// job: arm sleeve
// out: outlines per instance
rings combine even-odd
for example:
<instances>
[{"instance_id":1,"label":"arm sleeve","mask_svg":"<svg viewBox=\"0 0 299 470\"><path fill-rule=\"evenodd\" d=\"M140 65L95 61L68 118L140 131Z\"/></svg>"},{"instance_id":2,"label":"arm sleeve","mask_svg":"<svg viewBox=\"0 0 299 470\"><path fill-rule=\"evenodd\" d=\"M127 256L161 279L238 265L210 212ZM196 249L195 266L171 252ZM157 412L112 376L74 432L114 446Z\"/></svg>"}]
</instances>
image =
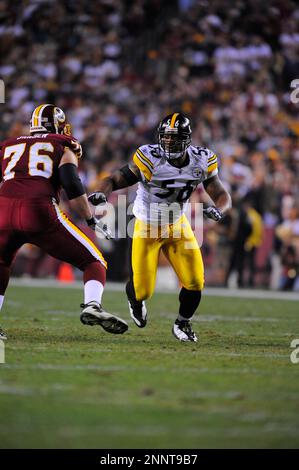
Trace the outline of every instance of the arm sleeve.
<instances>
[{"instance_id":1,"label":"arm sleeve","mask_svg":"<svg viewBox=\"0 0 299 470\"><path fill-rule=\"evenodd\" d=\"M56 142L60 143L63 147L67 147L74 152L78 159L81 158L82 154L82 148L80 143L73 137L60 134L53 134L52 137Z\"/></svg>"},{"instance_id":2,"label":"arm sleeve","mask_svg":"<svg viewBox=\"0 0 299 470\"><path fill-rule=\"evenodd\" d=\"M67 163L59 167L59 176L61 185L65 191L69 200L73 199L85 194L85 190L78 174L77 166L71 163Z\"/></svg>"},{"instance_id":3,"label":"arm sleeve","mask_svg":"<svg viewBox=\"0 0 299 470\"><path fill-rule=\"evenodd\" d=\"M119 169L119 171L123 174L122 175L128 184L128 186L131 186L137 183L139 180L138 176L130 169L128 165L127 165ZM114 182L113 181L114 186L115 186L113 190L118 189Z\"/></svg>"}]
</instances>

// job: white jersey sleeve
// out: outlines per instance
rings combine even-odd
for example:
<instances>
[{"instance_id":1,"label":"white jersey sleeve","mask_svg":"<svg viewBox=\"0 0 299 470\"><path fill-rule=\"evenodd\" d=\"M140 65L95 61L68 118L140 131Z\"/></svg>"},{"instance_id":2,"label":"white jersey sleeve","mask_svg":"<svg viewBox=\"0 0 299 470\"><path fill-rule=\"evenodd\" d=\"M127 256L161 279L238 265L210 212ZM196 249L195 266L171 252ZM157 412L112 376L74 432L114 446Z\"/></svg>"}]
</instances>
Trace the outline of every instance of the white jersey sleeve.
<instances>
[{"instance_id":1,"label":"white jersey sleeve","mask_svg":"<svg viewBox=\"0 0 299 470\"><path fill-rule=\"evenodd\" d=\"M205 150L208 152L207 159L207 164L206 179L210 178L218 174L218 164L217 155L212 151L208 149Z\"/></svg>"},{"instance_id":2,"label":"white jersey sleeve","mask_svg":"<svg viewBox=\"0 0 299 470\"><path fill-rule=\"evenodd\" d=\"M143 145L137 149L133 156L133 160L137 167L139 168L142 178L143 181L150 181L152 177L154 168L154 161L155 157L153 155L153 151L151 151L151 149L149 145Z\"/></svg>"}]
</instances>

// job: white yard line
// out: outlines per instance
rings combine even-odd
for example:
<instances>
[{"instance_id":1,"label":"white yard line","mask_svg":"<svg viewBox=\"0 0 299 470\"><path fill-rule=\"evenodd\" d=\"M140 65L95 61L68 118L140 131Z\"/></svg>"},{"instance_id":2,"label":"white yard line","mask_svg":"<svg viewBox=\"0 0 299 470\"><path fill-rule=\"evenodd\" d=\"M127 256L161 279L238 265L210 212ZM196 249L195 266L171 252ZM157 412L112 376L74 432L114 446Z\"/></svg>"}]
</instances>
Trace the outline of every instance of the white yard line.
<instances>
[{"instance_id":1,"label":"white yard line","mask_svg":"<svg viewBox=\"0 0 299 470\"><path fill-rule=\"evenodd\" d=\"M184 434L194 439L194 437L206 439L213 439L214 445L216 447L220 446L229 439L233 439L232 446L235 442L235 438L254 439L255 447L260 448L257 444L259 438L266 436L272 438L271 433L275 438L280 437L284 438L288 436L292 438L298 434L298 426L295 424L284 424L279 421L262 424L259 421L250 423L250 427L239 426L242 422L239 416L234 416L230 424L226 426L224 435L222 427L217 430L209 424L201 423L196 426L191 426L184 428ZM102 424L77 424L73 426L63 425L56 426L55 432L59 437L72 439L81 437L83 439L89 436L96 436L107 435L114 439L120 436L124 436L128 439L132 440L135 436L150 437L160 435L168 435L172 432L174 436L176 431L170 430L170 426L163 424L156 425L154 424L110 424L104 423ZM0 431L5 435L9 432L14 432L18 435L21 434L28 434L28 427L23 424L12 424L6 425L0 424ZM231 415L231 408L221 409L210 407L203 414L204 417L211 414L217 415L222 414L227 422L227 415ZM88 405L94 405L94 402L87 402ZM265 418L271 420L270 415ZM81 403L81 400L76 403ZM167 453L171 454L171 451Z\"/></svg>"},{"instance_id":2,"label":"white yard line","mask_svg":"<svg viewBox=\"0 0 299 470\"><path fill-rule=\"evenodd\" d=\"M196 355L200 356L217 357L251 357L274 358L289 358L289 354L269 353L249 353L227 352L214 352L212 353L200 351L193 351ZM110 348L84 348L84 353L98 353L111 352L114 350ZM18 346L13 346L7 345L7 351L12 350L28 351L28 347ZM34 348L31 344L30 349L30 354L34 351L48 350L48 348L39 346ZM60 348L55 348L55 352L69 352L71 348L58 347ZM121 349L122 353L130 353L133 351L131 349L127 349L122 347ZM173 351L162 351L164 352L161 354L172 355ZM154 370L166 370L165 368L155 367ZM181 370L189 370L187 367ZM197 368L191 369L194 370L198 370ZM40 365L42 368L43 364ZM49 367L52 368L51 364ZM136 368L139 370L141 368ZM116 368L119 366L115 366ZM132 368L129 369L132 370Z\"/></svg>"},{"instance_id":3,"label":"white yard line","mask_svg":"<svg viewBox=\"0 0 299 470\"><path fill-rule=\"evenodd\" d=\"M241 316L215 315L201 315L199 312L192 320L192 322L213 322L217 321L240 322L270 322L270 323L274 322L287 321L287 322L294 321L298 322L299 326L299 315L297 320L297 318L278 317L256 316L257 315L251 316ZM176 315L166 312L159 312L158 315L164 318L168 318L174 320Z\"/></svg>"},{"instance_id":4,"label":"white yard line","mask_svg":"<svg viewBox=\"0 0 299 470\"><path fill-rule=\"evenodd\" d=\"M184 374L185 373L211 373L216 374L226 372L230 374L237 373L246 374L251 373L257 375L273 375L268 372L265 373L253 368L230 368L227 372L223 369L200 367L176 367L172 369L171 367L149 366L145 368L141 367L113 365L108 366L97 364L74 364L70 365L60 364L46 364L42 363L30 364L9 364L7 363L1 366L2 370L8 369L15 370L38 370L61 371L94 371L117 372L131 372L136 371L140 372L144 371L151 372L162 372L168 373L172 372ZM268 353L254 354L230 353L199 353L198 356L221 357L232 357L269 358L278 358L287 360L289 364L289 356L281 354L272 354ZM97 352L97 350L93 348L92 352Z\"/></svg>"},{"instance_id":5,"label":"white yard line","mask_svg":"<svg viewBox=\"0 0 299 470\"><path fill-rule=\"evenodd\" d=\"M288 292L265 290L251 289L233 289L213 287L206 287L203 293L208 296L233 297L245 298L262 299L285 300L299 301L299 292ZM83 285L79 280L71 283L65 283L59 282L53 279L42 279L20 278L12 278L10 281L10 286L35 287L52 287L59 288L82 289ZM107 282L106 287L107 291L112 291L125 292L125 283L117 283ZM170 289L160 288L157 286L156 292L169 293L178 293L178 288Z\"/></svg>"},{"instance_id":6,"label":"white yard line","mask_svg":"<svg viewBox=\"0 0 299 470\"><path fill-rule=\"evenodd\" d=\"M0 381L0 394L17 395L25 396L42 395L48 394L50 392L67 392L71 389L74 387L68 384L55 383L48 385L36 387L31 387L16 385L7 385Z\"/></svg>"}]
</instances>

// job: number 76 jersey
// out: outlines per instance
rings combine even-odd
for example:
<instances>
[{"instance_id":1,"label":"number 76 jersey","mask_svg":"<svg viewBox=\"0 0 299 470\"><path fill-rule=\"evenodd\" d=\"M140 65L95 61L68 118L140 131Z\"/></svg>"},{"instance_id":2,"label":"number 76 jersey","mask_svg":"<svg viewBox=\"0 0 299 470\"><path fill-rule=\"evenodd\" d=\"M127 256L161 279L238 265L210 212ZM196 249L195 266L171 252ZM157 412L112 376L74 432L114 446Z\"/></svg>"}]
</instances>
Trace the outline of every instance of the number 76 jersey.
<instances>
[{"instance_id":1,"label":"number 76 jersey","mask_svg":"<svg viewBox=\"0 0 299 470\"><path fill-rule=\"evenodd\" d=\"M36 135L22 136L12 138L0 143L0 181L3 180L0 190L0 196L15 198L29 198L54 197L58 202L60 189L61 189L58 170L61 158L66 147L75 152L80 145L78 141L72 137L58 134L34 134Z\"/></svg>"},{"instance_id":2,"label":"number 76 jersey","mask_svg":"<svg viewBox=\"0 0 299 470\"><path fill-rule=\"evenodd\" d=\"M182 216L186 209L187 204L192 193L199 184L218 173L217 157L215 153L207 148L195 146L189 146L187 150L187 160L185 166L178 168L170 164L164 156L160 156L158 144L154 145L144 145L138 148L133 157L134 162L140 171L143 180L138 183L137 195L134 202L133 213L137 218L149 223L162 223L170 220L169 216L170 210L172 219L169 223L175 223Z\"/></svg>"}]
</instances>

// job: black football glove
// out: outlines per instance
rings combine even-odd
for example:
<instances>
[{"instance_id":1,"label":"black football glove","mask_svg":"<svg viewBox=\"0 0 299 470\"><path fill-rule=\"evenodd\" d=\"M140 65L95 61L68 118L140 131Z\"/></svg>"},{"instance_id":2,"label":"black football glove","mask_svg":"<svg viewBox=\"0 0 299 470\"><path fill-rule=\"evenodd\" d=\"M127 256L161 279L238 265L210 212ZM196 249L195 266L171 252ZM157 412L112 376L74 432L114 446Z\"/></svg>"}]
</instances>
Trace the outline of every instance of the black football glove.
<instances>
[{"instance_id":1,"label":"black football glove","mask_svg":"<svg viewBox=\"0 0 299 470\"><path fill-rule=\"evenodd\" d=\"M203 208L203 213L206 217L211 219L215 221L217 221L221 220L222 216L223 216L220 210L213 206L211 206L204 209Z\"/></svg>"},{"instance_id":2,"label":"black football glove","mask_svg":"<svg viewBox=\"0 0 299 470\"><path fill-rule=\"evenodd\" d=\"M95 206L102 204L106 204L107 203L107 199L105 194L102 192L94 192L88 196L88 199L91 204Z\"/></svg>"},{"instance_id":3,"label":"black football glove","mask_svg":"<svg viewBox=\"0 0 299 470\"><path fill-rule=\"evenodd\" d=\"M93 230L97 232L98 231L103 234L106 239L108 240L112 238L112 234L108 227L107 228L107 224L103 223L100 219L96 219L94 216L90 218L92 219L86 220L88 226Z\"/></svg>"}]
</instances>

